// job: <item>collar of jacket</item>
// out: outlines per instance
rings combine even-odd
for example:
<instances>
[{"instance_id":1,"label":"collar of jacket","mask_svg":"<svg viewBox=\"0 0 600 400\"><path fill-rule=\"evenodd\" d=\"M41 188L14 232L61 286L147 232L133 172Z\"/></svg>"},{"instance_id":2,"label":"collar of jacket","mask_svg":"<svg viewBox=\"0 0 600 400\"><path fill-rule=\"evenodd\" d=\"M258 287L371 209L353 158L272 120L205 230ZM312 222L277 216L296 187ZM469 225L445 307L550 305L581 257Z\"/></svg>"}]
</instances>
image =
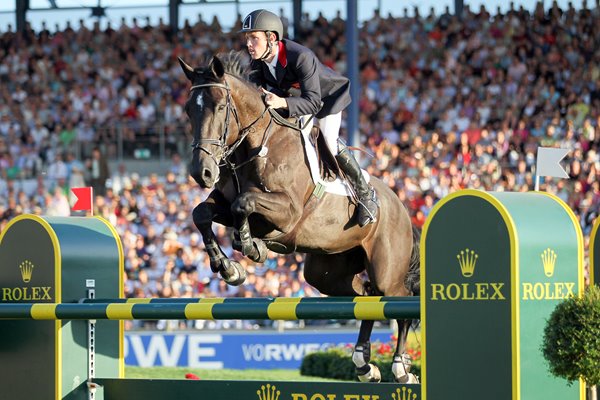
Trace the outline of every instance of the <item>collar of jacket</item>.
<instances>
[{"instance_id":1,"label":"collar of jacket","mask_svg":"<svg viewBox=\"0 0 600 400\"><path fill-rule=\"evenodd\" d=\"M287 55L285 46L283 42L284 41L279 41L278 44L278 51L279 49L278 56L278 60L279 64L285 68L287 65Z\"/></svg>"}]
</instances>

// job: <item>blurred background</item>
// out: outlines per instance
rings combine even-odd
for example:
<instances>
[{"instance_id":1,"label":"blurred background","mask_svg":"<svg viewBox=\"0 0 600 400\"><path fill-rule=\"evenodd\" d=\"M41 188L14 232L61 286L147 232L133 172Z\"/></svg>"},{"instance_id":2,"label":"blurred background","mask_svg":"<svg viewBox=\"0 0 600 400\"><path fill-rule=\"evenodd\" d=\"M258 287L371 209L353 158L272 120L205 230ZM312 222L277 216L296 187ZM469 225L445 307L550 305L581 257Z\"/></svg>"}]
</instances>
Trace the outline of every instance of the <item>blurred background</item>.
<instances>
[{"instance_id":1,"label":"blurred background","mask_svg":"<svg viewBox=\"0 0 600 400\"><path fill-rule=\"evenodd\" d=\"M179 56L195 67L215 53L246 50L239 31L242 16L257 8L266 8L282 16L288 36L312 49L324 64L353 78L353 106L347 111L341 134L375 156L361 158L362 166L371 174L384 180L408 207L414 226L421 227L435 203L451 192L465 188L505 191L533 191L537 146L569 148L564 164L569 180L545 179L540 188L558 195L575 211L587 241L600 204L599 169L600 117L600 1L429 1L410 2L386 0L321 1L132 1L52 1L33 0L0 2L0 230L18 214L70 215L70 187L93 185L95 214L105 217L116 227L125 245L126 297L320 296L303 280L303 254L282 256L271 253L266 263L256 266L231 249L231 231L214 225L222 248L248 268L249 278L243 286L229 287L211 272L202 240L192 222L191 210L208 195L187 176L190 149L189 124L182 108L188 93L188 83L177 62ZM218 329L298 328L299 323L274 324L270 321L156 322L133 321L128 328L167 331L177 329ZM158 349L149 357L149 337L136 333L129 362L162 363ZM209 342L231 347L223 335ZM333 320L327 325L339 328L341 323Z\"/></svg>"}]
</instances>

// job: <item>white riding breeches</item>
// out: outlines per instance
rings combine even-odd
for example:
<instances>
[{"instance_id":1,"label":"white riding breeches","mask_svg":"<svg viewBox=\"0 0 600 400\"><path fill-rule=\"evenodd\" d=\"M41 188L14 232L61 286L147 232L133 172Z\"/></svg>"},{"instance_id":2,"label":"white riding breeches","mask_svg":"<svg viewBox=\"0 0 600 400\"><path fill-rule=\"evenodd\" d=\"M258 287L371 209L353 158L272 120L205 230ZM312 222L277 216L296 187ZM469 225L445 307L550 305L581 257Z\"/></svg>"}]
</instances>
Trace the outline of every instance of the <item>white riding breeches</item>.
<instances>
[{"instance_id":1,"label":"white riding breeches","mask_svg":"<svg viewBox=\"0 0 600 400\"><path fill-rule=\"evenodd\" d=\"M338 155L338 140L342 117L342 112L326 116L317 120L319 128L324 137L327 146L333 155ZM307 137L312 128L314 119L311 119L310 123L305 126L302 133ZM310 116L303 116L302 120L303 125Z\"/></svg>"}]
</instances>

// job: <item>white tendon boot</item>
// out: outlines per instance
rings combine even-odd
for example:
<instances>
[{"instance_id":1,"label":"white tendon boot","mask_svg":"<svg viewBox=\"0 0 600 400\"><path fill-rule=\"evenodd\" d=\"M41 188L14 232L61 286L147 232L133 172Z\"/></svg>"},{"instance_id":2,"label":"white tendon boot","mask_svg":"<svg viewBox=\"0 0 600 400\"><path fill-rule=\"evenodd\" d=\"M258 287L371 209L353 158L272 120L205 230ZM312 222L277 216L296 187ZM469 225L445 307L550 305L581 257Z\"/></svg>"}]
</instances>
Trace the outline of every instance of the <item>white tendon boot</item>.
<instances>
[{"instance_id":1,"label":"white tendon boot","mask_svg":"<svg viewBox=\"0 0 600 400\"><path fill-rule=\"evenodd\" d=\"M370 357L370 343L356 345L352 357L353 362L355 365L358 378L361 382L381 382L381 374L377 366L369 363Z\"/></svg>"},{"instance_id":2,"label":"white tendon boot","mask_svg":"<svg viewBox=\"0 0 600 400\"><path fill-rule=\"evenodd\" d=\"M417 376L409 372L412 362L410 355L406 353L401 354L403 355L398 355L394 356L394 360L392 366L392 371L395 378L396 382L406 384L415 384L420 382Z\"/></svg>"}]
</instances>

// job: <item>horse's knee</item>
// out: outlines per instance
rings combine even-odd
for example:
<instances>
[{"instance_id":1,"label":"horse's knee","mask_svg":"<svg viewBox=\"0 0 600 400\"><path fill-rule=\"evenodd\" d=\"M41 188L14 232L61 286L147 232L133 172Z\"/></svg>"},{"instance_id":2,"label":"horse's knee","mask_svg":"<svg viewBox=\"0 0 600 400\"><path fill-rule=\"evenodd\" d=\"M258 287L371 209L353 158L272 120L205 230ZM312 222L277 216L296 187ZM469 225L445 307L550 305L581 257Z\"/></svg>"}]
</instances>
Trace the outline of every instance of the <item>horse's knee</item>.
<instances>
[{"instance_id":1,"label":"horse's knee","mask_svg":"<svg viewBox=\"0 0 600 400\"><path fill-rule=\"evenodd\" d=\"M256 207L254 199L251 193L243 193L235 200L231 206L231 212L235 214L242 214L247 216L254 212Z\"/></svg>"}]
</instances>

